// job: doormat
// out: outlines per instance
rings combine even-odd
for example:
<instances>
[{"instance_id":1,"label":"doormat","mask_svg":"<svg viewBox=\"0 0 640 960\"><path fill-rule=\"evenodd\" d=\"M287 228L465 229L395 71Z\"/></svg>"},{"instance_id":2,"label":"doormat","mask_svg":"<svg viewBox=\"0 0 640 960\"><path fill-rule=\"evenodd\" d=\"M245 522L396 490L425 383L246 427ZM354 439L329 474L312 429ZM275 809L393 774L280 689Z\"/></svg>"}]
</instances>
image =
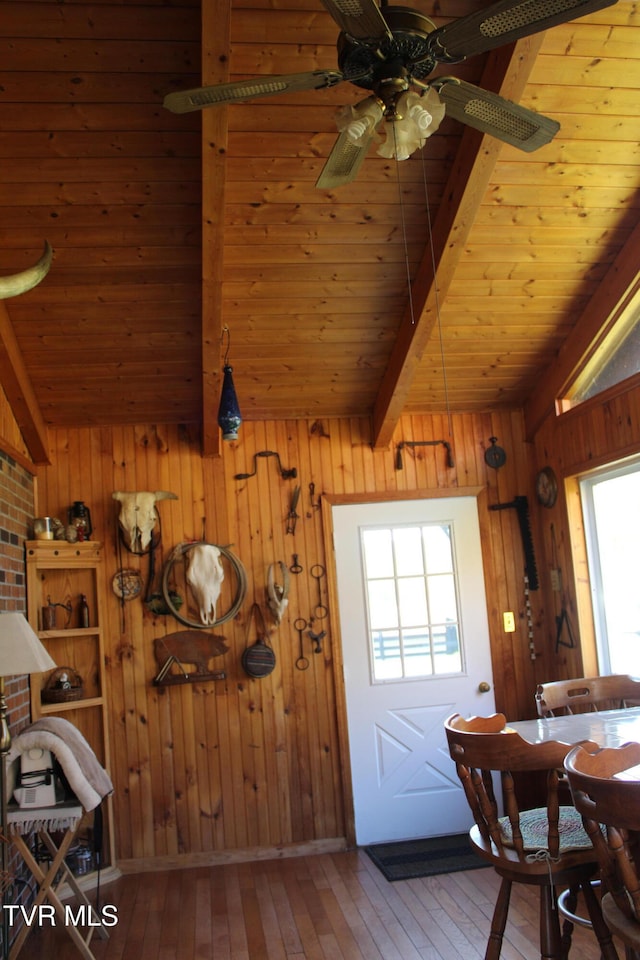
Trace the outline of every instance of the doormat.
<instances>
[{"instance_id":1,"label":"doormat","mask_svg":"<svg viewBox=\"0 0 640 960\"><path fill-rule=\"evenodd\" d=\"M468 833L457 835L380 844L365 846L364 850L388 881L411 879L486 867L491 866L471 849Z\"/></svg>"}]
</instances>

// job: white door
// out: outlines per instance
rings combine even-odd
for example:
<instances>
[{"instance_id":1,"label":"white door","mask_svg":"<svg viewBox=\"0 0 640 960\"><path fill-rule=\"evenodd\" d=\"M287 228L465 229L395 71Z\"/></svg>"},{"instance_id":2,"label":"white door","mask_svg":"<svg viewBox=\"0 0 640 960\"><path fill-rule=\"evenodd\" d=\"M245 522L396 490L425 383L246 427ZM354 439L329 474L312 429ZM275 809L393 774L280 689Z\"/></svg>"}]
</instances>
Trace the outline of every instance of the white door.
<instances>
[{"instance_id":1,"label":"white door","mask_svg":"<svg viewBox=\"0 0 640 960\"><path fill-rule=\"evenodd\" d=\"M333 520L357 844L464 833L470 825L470 811L447 749L442 721L452 713L489 715L495 709L476 497L463 497L332 506Z\"/></svg>"}]
</instances>

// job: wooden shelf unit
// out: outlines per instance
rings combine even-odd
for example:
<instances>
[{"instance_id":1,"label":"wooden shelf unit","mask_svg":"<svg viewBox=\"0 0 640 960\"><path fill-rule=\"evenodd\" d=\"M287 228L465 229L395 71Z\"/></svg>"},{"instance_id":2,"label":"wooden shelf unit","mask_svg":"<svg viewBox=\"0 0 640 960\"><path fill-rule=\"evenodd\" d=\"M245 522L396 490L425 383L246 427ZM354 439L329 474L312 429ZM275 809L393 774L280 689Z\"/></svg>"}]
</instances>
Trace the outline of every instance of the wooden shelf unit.
<instances>
[{"instance_id":1,"label":"wooden shelf unit","mask_svg":"<svg viewBox=\"0 0 640 960\"><path fill-rule=\"evenodd\" d=\"M96 540L72 544L64 541L35 541L26 542L27 600L29 621L58 667L71 667L83 680L83 696L79 699L51 703L42 701L42 691L46 686L51 673L31 675L31 715L34 722L42 716L59 715L70 721L87 739L101 764L110 771L110 752L104 642L104 620L100 582L98 573L102 560L102 544ZM104 841L101 867L115 871L115 856L112 802L110 798L104 803ZM58 604L71 604L70 614L61 606L56 606L57 620L55 629L42 630L42 609L50 602ZM78 623L80 596L86 596L89 609L90 627L80 627ZM94 814L87 814L87 832L91 826ZM82 876L83 885L91 881Z\"/></svg>"}]
</instances>

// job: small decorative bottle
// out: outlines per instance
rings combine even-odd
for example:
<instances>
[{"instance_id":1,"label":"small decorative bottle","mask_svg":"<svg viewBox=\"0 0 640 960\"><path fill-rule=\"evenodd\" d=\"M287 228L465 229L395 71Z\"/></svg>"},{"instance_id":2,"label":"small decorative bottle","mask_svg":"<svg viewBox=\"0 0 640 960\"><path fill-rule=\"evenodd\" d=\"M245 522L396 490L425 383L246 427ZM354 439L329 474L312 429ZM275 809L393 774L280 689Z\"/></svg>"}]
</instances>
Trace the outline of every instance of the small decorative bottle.
<instances>
[{"instance_id":1,"label":"small decorative bottle","mask_svg":"<svg viewBox=\"0 0 640 960\"><path fill-rule=\"evenodd\" d=\"M78 624L80 628L88 628L90 625L89 609L86 596L85 594L81 594L78 609Z\"/></svg>"},{"instance_id":2,"label":"small decorative bottle","mask_svg":"<svg viewBox=\"0 0 640 960\"><path fill-rule=\"evenodd\" d=\"M222 431L222 440L238 440L238 431L242 422L242 418L232 377L233 368L226 363L223 369L223 382L218 413L218 423Z\"/></svg>"}]
</instances>

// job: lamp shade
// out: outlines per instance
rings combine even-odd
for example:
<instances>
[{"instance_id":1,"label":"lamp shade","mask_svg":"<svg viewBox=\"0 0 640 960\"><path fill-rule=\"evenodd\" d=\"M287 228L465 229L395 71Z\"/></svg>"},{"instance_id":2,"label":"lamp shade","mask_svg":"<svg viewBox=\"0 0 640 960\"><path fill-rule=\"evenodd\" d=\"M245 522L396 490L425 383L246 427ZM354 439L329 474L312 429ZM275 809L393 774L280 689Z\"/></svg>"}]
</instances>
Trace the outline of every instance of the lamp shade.
<instances>
[{"instance_id":1,"label":"lamp shade","mask_svg":"<svg viewBox=\"0 0 640 960\"><path fill-rule=\"evenodd\" d=\"M0 676L4 677L43 672L55 668L55 663L22 613L14 612L9 612L0 615Z\"/></svg>"}]
</instances>

